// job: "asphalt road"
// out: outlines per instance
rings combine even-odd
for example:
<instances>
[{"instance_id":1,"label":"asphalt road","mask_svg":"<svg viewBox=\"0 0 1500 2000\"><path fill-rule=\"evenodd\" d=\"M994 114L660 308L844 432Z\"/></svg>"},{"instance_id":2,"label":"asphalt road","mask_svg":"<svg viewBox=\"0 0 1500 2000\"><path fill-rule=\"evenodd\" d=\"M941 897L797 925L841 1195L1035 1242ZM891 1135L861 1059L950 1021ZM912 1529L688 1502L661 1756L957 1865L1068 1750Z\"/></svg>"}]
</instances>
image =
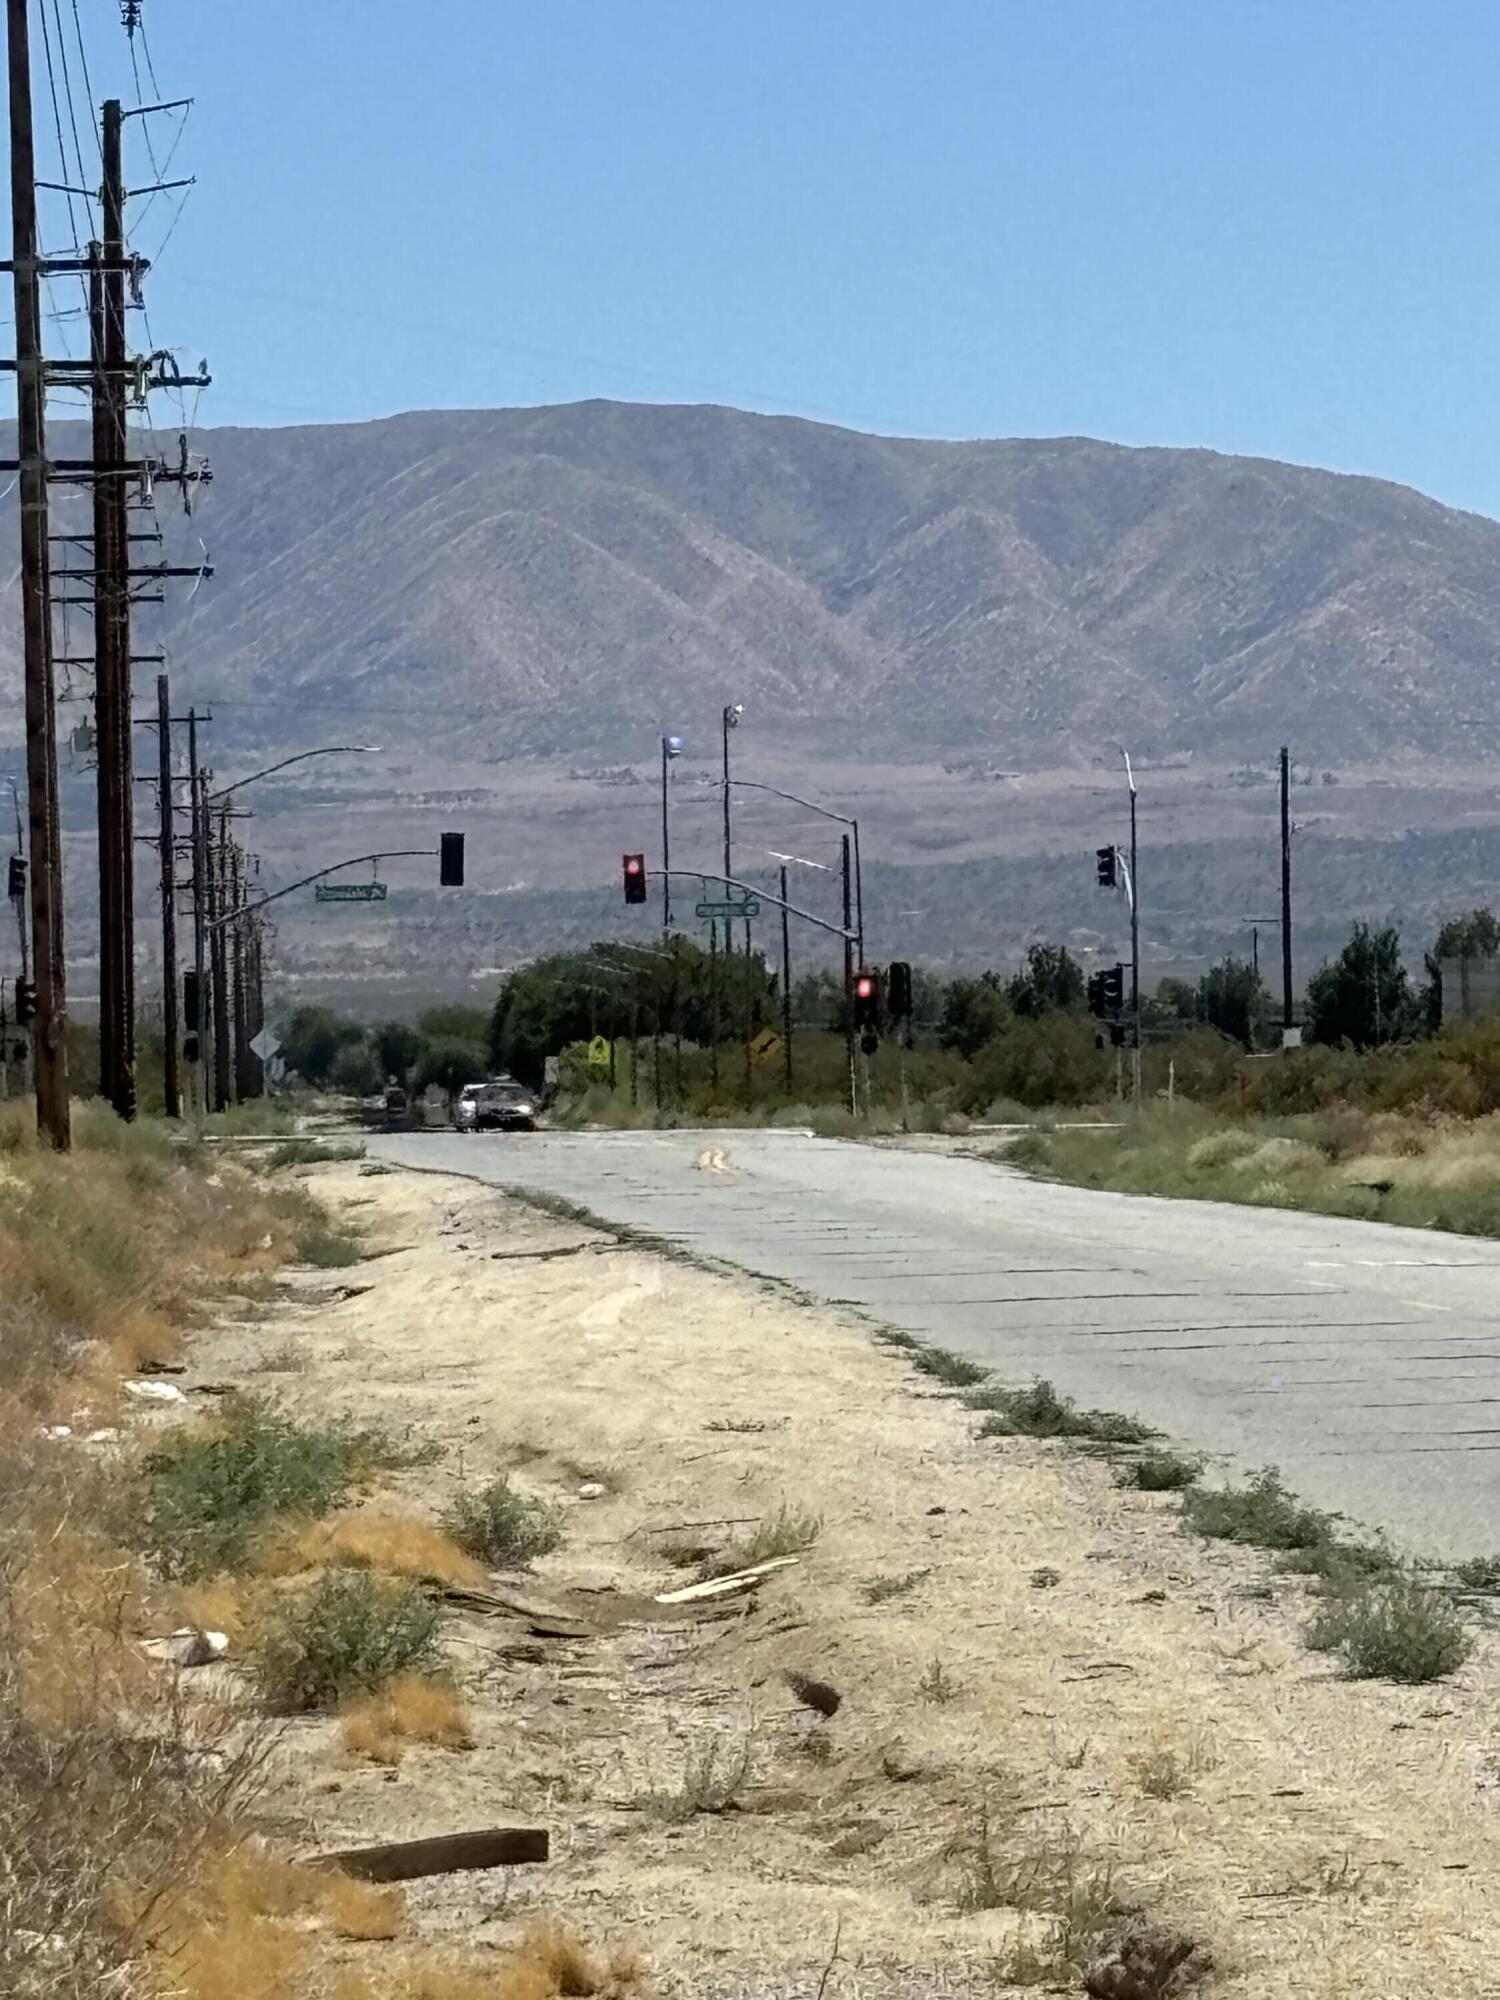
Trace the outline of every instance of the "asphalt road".
<instances>
[{"instance_id":1,"label":"asphalt road","mask_svg":"<svg viewBox=\"0 0 1500 2000\"><path fill-rule=\"evenodd\" d=\"M538 1189L972 1355L1014 1382L1044 1375L1081 1401L1137 1413L1236 1474L1273 1462L1304 1498L1380 1529L1411 1550L1452 1557L1500 1550L1500 1243L1287 1212L1097 1193L1042 1184L982 1161L830 1142L788 1132L378 1136L370 1151L407 1165L459 1172L519 1191ZM723 1169L699 1163L720 1148Z\"/></svg>"}]
</instances>

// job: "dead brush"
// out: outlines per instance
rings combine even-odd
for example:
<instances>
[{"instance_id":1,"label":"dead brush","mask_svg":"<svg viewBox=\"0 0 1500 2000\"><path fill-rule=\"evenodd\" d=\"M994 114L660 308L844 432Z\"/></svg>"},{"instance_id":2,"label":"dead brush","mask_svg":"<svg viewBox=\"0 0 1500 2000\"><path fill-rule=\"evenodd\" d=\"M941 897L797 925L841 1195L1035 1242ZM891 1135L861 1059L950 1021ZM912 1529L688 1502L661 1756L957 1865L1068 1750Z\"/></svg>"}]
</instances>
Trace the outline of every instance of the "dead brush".
<instances>
[{"instance_id":1,"label":"dead brush","mask_svg":"<svg viewBox=\"0 0 1500 2000\"><path fill-rule=\"evenodd\" d=\"M458 1691L445 1681L422 1675L402 1675L374 1694L365 1697L344 1708L339 1732L345 1750L385 1765L396 1766L412 1744L425 1744L455 1752L474 1748L471 1720Z\"/></svg>"},{"instance_id":2,"label":"dead brush","mask_svg":"<svg viewBox=\"0 0 1500 2000\"><path fill-rule=\"evenodd\" d=\"M566 2000L627 2000L643 1991L647 1970L637 1953L619 1946L602 1953L590 1949L569 1928L553 1920L541 1920L530 1928L515 1951L498 1962L466 1961L432 1953L392 1966L347 1969L332 1987L333 2000Z\"/></svg>"},{"instance_id":3,"label":"dead brush","mask_svg":"<svg viewBox=\"0 0 1500 2000\"><path fill-rule=\"evenodd\" d=\"M381 1574L470 1589L483 1588L490 1579L482 1564L461 1550L445 1532L422 1518L373 1508L343 1513L323 1520L289 1526L263 1557L261 1567L269 1575L289 1575L330 1565L370 1569Z\"/></svg>"},{"instance_id":4,"label":"dead brush","mask_svg":"<svg viewBox=\"0 0 1500 2000\"><path fill-rule=\"evenodd\" d=\"M713 1735L688 1748L678 1777L667 1785L651 1787L634 1801L641 1810L666 1823L681 1823L699 1815L719 1815L731 1810L749 1782L754 1762L755 1738L753 1730L748 1728L735 1740Z\"/></svg>"}]
</instances>

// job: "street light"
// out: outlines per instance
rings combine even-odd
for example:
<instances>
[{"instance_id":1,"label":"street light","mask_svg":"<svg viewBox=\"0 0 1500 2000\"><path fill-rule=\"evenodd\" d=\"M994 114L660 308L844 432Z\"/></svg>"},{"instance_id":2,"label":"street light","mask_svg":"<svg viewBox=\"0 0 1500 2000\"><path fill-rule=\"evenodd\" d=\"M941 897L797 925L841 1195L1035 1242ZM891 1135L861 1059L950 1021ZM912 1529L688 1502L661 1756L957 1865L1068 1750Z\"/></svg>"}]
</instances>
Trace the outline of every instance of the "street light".
<instances>
[{"instance_id":1,"label":"street light","mask_svg":"<svg viewBox=\"0 0 1500 2000\"><path fill-rule=\"evenodd\" d=\"M726 760L725 796L732 784L741 788L759 790L796 804L851 829L853 854L856 949L860 962L864 961L863 907L859 825L857 817L842 814L809 799L763 782L728 778Z\"/></svg>"},{"instance_id":2,"label":"street light","mask_svg":"<svg viewBox=\"0 0 1500 2000\"><path fill-rule=\"evenodd\" d=\"M733 874L730 784L730 756L729 743L731 731L737 728L744 713L744 704L726 704L722 711L723 816L724 877L729 878Z\"/></svg>"},{"instance_id":3,"label":"street light","mask_svg":"<svg viewBox=\"0 0 1500 2000\"><path fill-rule=\"evenodd\" d=\"M663 936L670 932L672 924L670 861L669 800L669 777L670 765L681 753L684 747L684 738L675 734L664 734L661 739L662 827L663 863Z\"/></svg>"},{"instance_id":4,"label":"street light","mask_svg":"<svg viewBox=\"0 0 1500 2000\"><path fill-rule=\"evenodd\" d=\"M258 780L281 771L300 761L329 754L378 754L380 746L356 745L330 745L304 751L248 775L209 795L208 804L215 804L239 789Z\"/></svg>"}]
</instances>

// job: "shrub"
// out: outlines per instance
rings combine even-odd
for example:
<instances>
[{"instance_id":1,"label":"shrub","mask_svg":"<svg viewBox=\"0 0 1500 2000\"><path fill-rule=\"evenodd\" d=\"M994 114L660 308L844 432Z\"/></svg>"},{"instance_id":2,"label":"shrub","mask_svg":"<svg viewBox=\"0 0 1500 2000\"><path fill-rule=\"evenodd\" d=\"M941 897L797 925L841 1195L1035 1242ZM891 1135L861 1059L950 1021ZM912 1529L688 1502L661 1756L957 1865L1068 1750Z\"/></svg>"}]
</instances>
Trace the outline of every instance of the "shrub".
<instances>
[{"instance_id":1,"label":"shrub","mask_svg":"<svg viewBox=\"0 0 1500 2000\"><path fill-rule=\"evenodd\" d=\"M1202 1472L1202 1461L1163 1451L1146 1453L1124 1465L1117 1476L1120 1485L1143 1491L1154 1492L1183 1490L1194 1485Z\"/></svg>"},{"instance_id":2,"label":"shrub","mask_svg":"<svg viewBox=\"0 0 1500 2000\"><path fill-rule=\"evenodd\" d=\"M957 1388L969 1387L987 1380L991 1370L952 1350L940 1347L922 1346L913 1355L912 1366L916 1371L939 1381L947 1386Z\"/></svg>"},{"instance_id":3,"label":"shrub","mask_svg":"<svg viewBox=\"0 0 1500 2000\"><path fill-rule=\"evenodd\" d=\"M462 1551L496 1568L521 1568L558 1547L563 1537L560 1512L546 1503L517 1492L503 1476L476 1490L462 1489L442 1518L443 1527Z\"/></svg>"},{"instance_id":4,"label":"shrub","mask_svg":"<svg viewBox=\"0 0 1500 2000\"><path fill-rule=\"evenodd\" d=\"M1383 1679L1419 1685L1448 1676L1468 1659L1473 1641L1450 1604L1410 1575L1403 1575L1335 1600L1323 1608L1306 1630L1307 1643L1316 1649L1339 1654L1350 1679Z\"/></svg>"},{"instance_id":5,"label":"shrub","mask_svg":"<svg viewBox=\"0 0 1500 2000\"><path fill-rule=\"evenodd\" d=\"M141 1471L141 1540L163 1576L189 1579L245 1567L270 1522L282 1514L317 1516L341 1502L365 1473L398 1457L386 1439L341 1423L319 1428L300 1425L259 1398L244 1396L227 1400L213 1423L183 1431L147 1456Z\"/></svg>"},{"instance_id":6,"label":"shrub","mask_svg":"<svg viewBox=\"0 0 1500 2000\"><path fill-rule=\"evenodd\" d=\"M254 1644L254 1665L261 1697L274 1713L296 1714L333 1708L354 1695L375 1690L403 1674L428 1670L437 1665L441 1619L438 1609L418 1586L381 1579L363 1570L335 1570L325 1573L312 1587L288 1599L259 1633Z\"/></svg>"},{"instance_id":7,"label":"shrub","mask_svg":"<svg viewBox=\"0 0 1500 2000\"><path fill-rule=\"evenodd\" d=\"M1298 1504L1282 1485L1276 1468L1268 1466L1240 1489L1190 1488L1184 1497L1183 1518L1187 1526L1203 1536L1276 1551L1310 1550L1327 1545L1333 1539L1328 1516Z\"/></svg>"},{"instance_id":8,"label":"shrub","mask_svg":"<svg viewBox=\"0 0 1500 2000\"><path fill-rule=\"evenodd\" d=\"M1023 1391L991 1386L973 1391L966 1399L970 1408L988 1412L980 1435L993 1436L1018 1434L1035 1437L1088 1439L1115 1444L1141 1444L1159 1435L1154 1429L1119 1412L1080 1409L1072 1399L1059 1394L1051 1382L1041 1379Z\"/></svg>"},{"instance_id":9,"label":"shrub","mask_svg":"<svg viewBox=\"0 0 1500 2000\"><path fill-rule=\"evenodd\" d=\"M749 1567L757 1563L804 1552L816 1542L822 1530L822 1517L806 1509L783 1504L774 1515L767 1516L756 1526L751 1535L732 1552L735 1567Z\"/></svg>"},{"instance_id":10,"label":"shrub","mask_svg":"<svg viewBox=\"0 0 1500 2000\"><path fill-rule=\"evenodd\" d=\"M688 1751L680 1777L667 1788L652 1788L639 1801L642 1809L658 1819L677 1824L700 1814L716 1815L728 1811L739 1798L749 1780L753 1764L754 1738L749 1731L734 1745L715 1737Z\"/></svg>"}]
</instances>

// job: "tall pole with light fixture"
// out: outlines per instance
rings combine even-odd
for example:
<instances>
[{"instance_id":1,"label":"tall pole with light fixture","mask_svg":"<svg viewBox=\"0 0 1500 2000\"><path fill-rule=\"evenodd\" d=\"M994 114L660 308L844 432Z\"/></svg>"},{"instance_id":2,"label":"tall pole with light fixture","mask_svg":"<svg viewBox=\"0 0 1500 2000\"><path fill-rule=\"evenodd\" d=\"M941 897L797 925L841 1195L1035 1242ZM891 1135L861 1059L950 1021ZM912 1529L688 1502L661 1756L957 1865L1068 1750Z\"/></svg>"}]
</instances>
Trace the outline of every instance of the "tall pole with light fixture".
<instances>
[{"instance_id":1,"label":"tall pole with light fixture","mask_svg":"<svg viewBox=\"0 0 1500 2000\"><path fill-rule=\"evenodd\" d=\"M663 734L661 741L661 795L663 894L663 924L664 942L670 934L673 920L672 915L670 858L670 824L669 805L671 764L682 751L684 739L674 734Z\"/></svg>"}]
</instances>

